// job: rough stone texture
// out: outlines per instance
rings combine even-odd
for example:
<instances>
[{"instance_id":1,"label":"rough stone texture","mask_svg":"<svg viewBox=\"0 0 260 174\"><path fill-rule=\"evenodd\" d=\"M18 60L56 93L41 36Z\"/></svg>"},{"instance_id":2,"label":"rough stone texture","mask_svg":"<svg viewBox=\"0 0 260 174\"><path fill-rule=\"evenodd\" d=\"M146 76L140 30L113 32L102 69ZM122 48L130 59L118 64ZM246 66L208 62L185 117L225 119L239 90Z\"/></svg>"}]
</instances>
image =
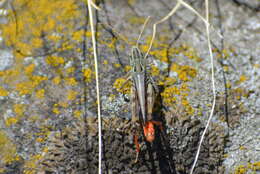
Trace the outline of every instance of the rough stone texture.
<instances>
[{"instance_id":1,"label":"rough stone texture","mask_svg":"<svg viewBox=\"0 0 260 174\"><path fill-rule=\"evenodd\" d=\"M215 61L216 79L216 86L218 95L216 108L210 132L204 143L202 152L196 173L217 173L222 174L225 167L225 173L231 174L236 167L249 161L255 162L260 160L257 129L259 129L260 101L260 71L259 67L260 43L259 31L260 27L260 13L256 11L259 6L258 0L219 0L221 12L221 19L224 32L224 49L232 47L234 51L222 63L230 69L226 73L227 80L232 86L228 92L229 120L230 125L228 129L224 115L224 107L225 99L223 94L224 90L222 73L220 64ZM55 130L62 130L62 134L58 134L56 138L50 143L50 151L46 157L45 163L50 165L51 171L58 173L70 173L88 169L90 173L96 173L97 161L97 137L96 126L89 126L93 132L87 134L88 140L82 126L68 126L67 131L62 129L71 122L73 109L83 107L74 105L61 111L63 112L58 116L52 114L52 105L64 96L61 89L46 83L46 90L50 94L45 101L32 100L26 96L20 96L12 91L10 95L0 100L0 109L3 119L0 123L0 127L4 129L17 145L19 154L26 162L32 154L41 153L41 148L49 145L42 143L37 143L34 136L28 140L30 133L37 132L39 127L43 125L53 126ZM197 78L189 83L192 95L188 96L190 101L194 107L203 106L202 117L195 116L195 120L183 119L168 120L166 127L168 143L164 143L161 135L151 149L151 154L154 158L154 170L159 171L162 164L167 165L170 160L178 173L187 173L193 158L200 134L208 117L210 108L209 104L212 103L212 94L210 76L210 64L206 42L204 25L198 18L193 25L187 26L196 17L186 9L182 7L172 18L158 26L157 38L163 34L169 36L170 40L167 40L165 44L169 44L171 39L175 38L180 30L186 29L172 46L177 47L183 44L187 44L193 47L202 59L202 62L193 62L182 54L169 56L170 60L185 65L190 65L197 68L198 72ZM168 13L177 1L167 0L133 1L135 4L130 4L126 1L115 0L105 1L105 5L101 3L101 8L107 7L107 14L103 11L99 12L101 23L108 23L107 17L109 17L113 29L135 42L140 32L142 24L133 24L129 22L130 17L143 17L152 16L152 21L146 28L140 45L145 44L144 38L152 34L152 23L160 19ZM149 159L149 148L144 144L139 164L132 164L135 157L135 151L132 136L129 132L131 126L117 130L112 128L128 124L130 122L119 119L119 123L114 125L111 129L105 127L104 132L106 138L105 147L106 165L103 169L110 169L113 173L124 172L144 173L152 168ZM122 96L118 97L118 93L112 88L115 79L124 75L122 68L116 68L112 65L121 61L124 65L128 65L128 57L131 47L120 39L117 44L119 55L102 44L98 44L100 57L109 62L109 66L100 65L100 75L102 103L102 114L107 116L116 115L122 117L130 117L130 110L124 111L129 105ZM41 120L35 123L31 123L27 120L10 128L5 128L4 119L13 115L12 108L12 103L23 103L31 105L25 114L29 115L39 110ZM210 0L210 19L215 31L211 32L212 41L216 47L220 47L221 40L216 34L219 30L219 18L215 2ZM89 106L91 102L95 101L95 83L89 84L88 107L87 115L95 115L96 105ZM44 58L26 58L27 63L33 62L38 65L37 74L48 74L49 70L44 62ZM219 167L222 160L224 140L227 131L229 131L229 146L224 150L227 155L223 167ZM8 68L13 63L11 57L1 56L0 61L0 69ZM204 14L203 0L187 0L202 14ZM12 164L7 166L7 173L19 173L22 169L21 165ZM245 89L245 96L231 92L235 88ZM102 36L111 39L110 33L99 27ZM236 83L241 75L245 75L248 79L243 83ZM116 94L116 100L111 102L109 98L110 94ZM157 64L160 69L165 65L157 60ZM109 124L118 122L106 118ZM241 144L247 148L243 151L239 148ZM83 84L79 84L77 88L83 88ZM160 159L167 163L159 163ZM165 145L169 144L168 152ZM127 49L121 50L121 46ZM53 101L52 97L58 100Z\"/></svg>"},{"instance_id":2,"label":"rough stone texture","mask_svg":"<svg viewBox=\"0 0 260 174\"><path fill-rule=\"evenodd\" d=\"M203 128L198 120L190 120L190 118L186 118L179 119L175 118L169 123L165 133L158 133L157 138L153 144L146 143L142 143L140 156L137 163L134 163L136 153L132 138L132 131L134 127L129 120L116 117L114 118L108 118L103 121L109 125L104 126L103 135L103 156L103 170L107 173L169 173L173 173L184 174L188 172L193 161L200 135ZM64 132L60 133L51 140L49 146L49 151L45 156L42 162L43 170L53 173L96 173L98 165L98 139L96 127L97 123L97 119L93 118L88 118L88 126L84 128L84 124L75 123L73 127L67 127ZM222 156L224 152L225 136L221 127L215 125L208 135L207 133L206 139L202 147L201 153L195 173L200 174L204 173L210 174L214 173L218 174L224 172L221 166L222 160ZM141 137L138 141L142 142Z\"/></svg>"},{"instance_id":3,"label":"rough stone texture","mask_svg":"<svg viewBox=\"0 0 260 174\"><path fill-rule=\"evenodd\" d=\"M10 67L13 63L13 56L10 52L10 51L5 50L1 50L0 55L0 71L2 71Z\"/></svg>"}]
</instances>

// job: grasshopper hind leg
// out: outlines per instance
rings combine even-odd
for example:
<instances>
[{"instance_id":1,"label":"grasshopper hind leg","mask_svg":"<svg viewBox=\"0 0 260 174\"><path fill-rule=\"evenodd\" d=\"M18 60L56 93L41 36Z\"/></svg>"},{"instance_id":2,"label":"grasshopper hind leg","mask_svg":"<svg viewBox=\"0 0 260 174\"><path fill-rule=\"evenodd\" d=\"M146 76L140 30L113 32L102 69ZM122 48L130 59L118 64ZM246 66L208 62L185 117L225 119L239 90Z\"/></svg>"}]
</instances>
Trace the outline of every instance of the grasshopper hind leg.
<instances>
[{"instance_id":1,"label":"grasshopper hind leg","mask_svg":"<svg viewBox=\"0 0 260 174\"><path fill-rule=\"evenodd\" d=\"M138 98L135 87L131 87L131 118L133 123L136 123L138 120L138 115L139 111L138 108L139 110L138 105Z\"/></svg>"},{"instance_id":2,"label":"grasshopper hind leg","mask_svg":"<svg viewBox=\"0 0 260 174\"><path fill-rule=\"evenodd\" d=\"M150 83L148 83L147 92L147 113L148 121L154 120L153 119L153 115L152 117L153 110L155 99L155 92L152 84Z\"/></svg>"}]
</instances>

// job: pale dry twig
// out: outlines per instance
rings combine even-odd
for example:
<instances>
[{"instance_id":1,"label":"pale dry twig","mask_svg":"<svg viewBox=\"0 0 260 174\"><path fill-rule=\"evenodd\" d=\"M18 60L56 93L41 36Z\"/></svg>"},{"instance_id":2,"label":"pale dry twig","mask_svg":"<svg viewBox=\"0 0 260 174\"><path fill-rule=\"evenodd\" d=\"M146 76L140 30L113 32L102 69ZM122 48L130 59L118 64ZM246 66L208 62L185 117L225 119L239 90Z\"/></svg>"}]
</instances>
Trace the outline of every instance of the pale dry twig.
<instances>
[{"instance_id":1,"label":"pale dry twig","mask_svg":"<svg viewBox=\"0 0 260 174\"><path fill-rule=\"evenodd\" d=\"M206 126L202 134L199 144L196 154L195 159L193 163L192 167L190 171L190 174L193 174L193 171L196 165L199 155L201 147L203 141L208 128L210 123L213 116L215 105L216 95L215 88L214 69L214 60L211 46L210 37L210 33L209 28L210 30L209 17L209 7L208 0L205 0L206 19L199 14L195 9L188 4L182 0L177 0L177 4L172 9L165 17L153 24L153 32L151 41L147 52L145 56L145 58L147 57L150 51L155 38L156 30L157 25L165 21L173 15L178 9L181 5L182 5L191 11L196 15L204 22L206 26L207 42L210 56L211 68L211 79L212 83L213 99L212 107L210 113ZM222 36L218 33L221 38Z\"/></svg>"},{"instance_id":2,"label":"pale dry twig","mask_svg":"<svg viewBox=\"0 0 260 174\"><path fill-rule=\"evenodd\" d=\"M95 67L96 88L97 96L98 115L98 128L99 150L99 162L98 173L101 174L102 174L102 131L101 114L100 96L99 85L98 67L97 54L96 42L95 33L93 19L92 6L98 10L100 10L100 8L95 5L91 0L88 0L88 7L90 24L91 28L92 38L92 43L94 55Z\"/></svg>"}]
</instances>

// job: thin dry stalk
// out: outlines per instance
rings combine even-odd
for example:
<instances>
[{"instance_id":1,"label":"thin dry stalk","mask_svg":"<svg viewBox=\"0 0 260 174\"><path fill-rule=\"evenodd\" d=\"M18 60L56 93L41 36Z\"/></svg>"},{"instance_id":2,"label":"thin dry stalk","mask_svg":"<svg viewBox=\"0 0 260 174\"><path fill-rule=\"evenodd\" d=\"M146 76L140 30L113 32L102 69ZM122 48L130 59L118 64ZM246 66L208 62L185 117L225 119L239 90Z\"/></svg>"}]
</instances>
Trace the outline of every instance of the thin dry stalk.
<instances>
[{"instance_id":1,"label":"thin dry stalk","mask_svg":"<svg viewBox=\"0 0 260 174\"><path fill-rule=\"evenodd\" d=\"M154 22L153 29L153 33L151 41L147 52L145 56L145 58L147 57L149 53L155 38L156 33L157 25L165 21L173 15L174 15L180 6L182 5L191 11L196 15L207 25L209 25L209 24L206 19L202 16L192 7L188 4L182 0L176 0L178 1L174 8L163 18L155 23Z\"/></svg>"},{"instance_id":2,"label":"thin dry stalk","mask_svg":"<svg viewBox=\"0 0 260 174\"><path fill-rule=\"evenodd\" d=\"M95 69L96 88L97 98L98 116L98 128L99 150L99 162L98 173L101 174L102 174L102 132L101 115L101 110L100 99L99 84L98 67L96 42L94 26L93 19L92 6L98 10L100 9L90 0L88 0L88 7L90 23L92 36L92 43L94 55Z\"/></svg>"},{"instance_id":3,"label":"thin dry stalk","mask_svg":"<svg viewBox=\"0 0 260 174\"><path fill-rule=\"evenodd\" d=\"M169 13L163 18L159 21L156 22L153 26L153 32L151 41L147 52L145 56L145 58L147 57L149 53L155 38L156 30L157 25L165 21L173 15L178 9L181 5L182 5L188 9L196 15L204 22L206 26L207 42L210 56L211 66L211 77L212 85L213 97L213 101L211 110L210 115L205 128L201 137L197 151L194 162L191 169L190 174L193 174L193 171L196 165L199 155L201 147L203 141L208 128L210 123L213 116L215 105L216 95L215 88L214 69L214 61L213 56L210 39L210 33L209 28L210 30L209 17L209 13L208 0L205 0L205 3L206 19L199 14L195 9L188 4L182 0L176 0L178 1L177 3ZM218 33L221 38L222 36Z\"/></svg>"},{"instance_id":4,"label":"thin dry stalk","mask_svg":"<svg viewBox=\"0 0 260 174\"><path fill-rule=\"evenodd\" d=\"M139 42L140 40L146 25L147 25L148 22L150 18L150 16L148 16L144 23L138 38L136 44L137 49L138 48Z\"/></svg>"},{"instance_id":5,"label":"thin dry stalk","mask_svg":"<svg viewBox=\"0 0 260 174\"><path fill-rule=\"evenodd\" d=\"M208 128L210 123L213 116L215 106L216 98L215 82L214 75L214 60L211 46L210 37L209 25L206 24L206 28L207 38L209 52L210 56L211 66L211 79L212 83L213 101L212 106L209 118L208 119L206 126L201 137L197 151L194 162L191 169L190 174L193 174L193 171L196 165L199 155L201 147L203 141ZM205 0L205 4L206 18L207 22L209 22L209 7L208 0Z\"/></svg>"}]
</instances>

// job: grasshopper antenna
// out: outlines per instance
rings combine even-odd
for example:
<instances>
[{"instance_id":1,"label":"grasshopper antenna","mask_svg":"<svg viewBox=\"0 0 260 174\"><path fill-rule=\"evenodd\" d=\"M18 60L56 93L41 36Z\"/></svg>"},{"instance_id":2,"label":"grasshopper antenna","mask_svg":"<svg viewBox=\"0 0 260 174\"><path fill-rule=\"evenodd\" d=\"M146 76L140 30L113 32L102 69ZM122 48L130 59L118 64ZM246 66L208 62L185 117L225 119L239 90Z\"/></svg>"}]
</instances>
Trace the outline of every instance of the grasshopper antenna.
<instances>
[{"instance_id":1,"label":"grasshopper antenna","mask_svg":"<svg viewBox=\"0 0 260 174\"><path fill-rule=\"evenodd\" d=\"M146 25L147 25L148 22L150 18L150 16L148 16L145 21L143 25L142 29L136 42L136 46L138 49L139 42L140 40Z\"/></svg>"}]
</instances>

